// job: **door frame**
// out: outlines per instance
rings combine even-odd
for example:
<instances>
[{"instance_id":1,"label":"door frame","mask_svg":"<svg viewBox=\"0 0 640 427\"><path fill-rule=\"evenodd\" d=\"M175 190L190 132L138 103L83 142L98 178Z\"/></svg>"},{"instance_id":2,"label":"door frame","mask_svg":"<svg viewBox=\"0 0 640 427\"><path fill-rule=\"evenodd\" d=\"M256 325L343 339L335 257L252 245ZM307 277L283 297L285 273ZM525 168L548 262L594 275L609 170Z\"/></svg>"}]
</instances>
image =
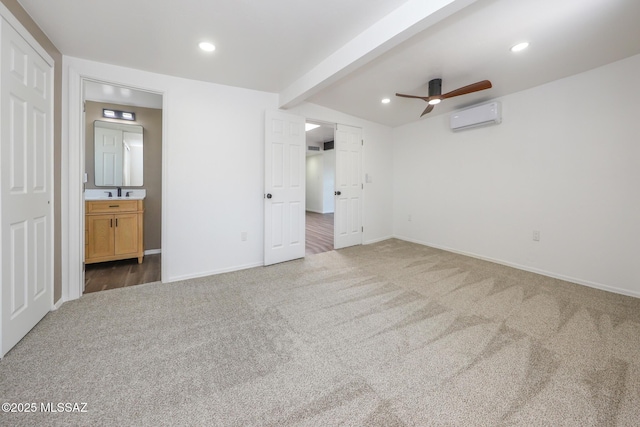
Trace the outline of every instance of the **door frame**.
<instances>
[{"instance_id":1,"label":"door frame","mask_svg":"<svg viewBox=\"0 0 640 427\"><path fill-rule=\"evenodd\" d=\"M50 94L49 109L50 107L50 114L48 126L50 134L48 136L49 152L46 160L49 166L48 178L50 185L49 221L48 225L49 251L50 255L47 268L48 278L46 285L51 296L50 305L50 312L57 309L54 299L55 252L54 251L55 246L54 237L55 220L54 216L55 210L54 152L54 123L55 106L54 97L55 67L55 61L34 37L3 3L0 2L0 19L6 21L1 25L10 25L45 62L51 68L51 72L48 83ZM0 324L0 359L2 359L5 350L2 346L2 327ZM1 239L5 237L0 234ZM0 274L2 267L0 264ZM0 305L0 313L2 308Z\"/></svg>"},{"instance_id":2,"label":"door frame","mask_svg":"<svg viewBox=\"0 0 640 427\"><path fill-rule=\"evenodd\" d=\"M361 137L364 141L364 126L360 125L355 125L339 122L341 121L335 121L311 118L305 115L301 115L305 118L305 122L310 122L319 123L333 127L334 131L334 145L337 132L338 125L342 125L361 129ZM361 172L360 180L363 185L361 201L361 218L362 226L364 226L365 220L365 212L364 208L365 196L364 186L365 182L364 177L364 157L365 147L363 143L360 152L360 160L359 158ZM333 222L334 242L333 246L335 251L335 246L336 226L337 222L335 214L336 214L336 203L334 203L334 224ZM337 172L337 163L334 172L334 192L335 190ZM358 245L364 245L364 232L362 232L360 241ZM306 169L306 158L304 168ZM305 226L306 224L306 218L305 220ZM334 202L335 202L335 196L334 197Z\"/></svg>"},{"instance_id":3,"label":"door frame","mask_svg":"<svg viewBox=\"0 0 640 427\"><path fill-rule=\"evenodd\" d=\"M62 149L61 197L62 235L69 238L62 240L62 295L60 303L80 298L84 289L84 248L85 244L84 221L84 198L85 144L84 95L84 82L89 81L158 94L163 97L162 109L162 181L161 246L164 254L165 250L166 222L166 185L168 145L166 138L167 121L166 116L168 97L164 90L141 87L121 82L111 81L101 77L87 74L82 74L70 66L67 70L67 80L63 79L63 100L65 95L68 114L66 124L63 110L63 140L68 140L68 146ZM161 281L165 274L166 262L161 262Z\"/></svg>"}]
</instances>

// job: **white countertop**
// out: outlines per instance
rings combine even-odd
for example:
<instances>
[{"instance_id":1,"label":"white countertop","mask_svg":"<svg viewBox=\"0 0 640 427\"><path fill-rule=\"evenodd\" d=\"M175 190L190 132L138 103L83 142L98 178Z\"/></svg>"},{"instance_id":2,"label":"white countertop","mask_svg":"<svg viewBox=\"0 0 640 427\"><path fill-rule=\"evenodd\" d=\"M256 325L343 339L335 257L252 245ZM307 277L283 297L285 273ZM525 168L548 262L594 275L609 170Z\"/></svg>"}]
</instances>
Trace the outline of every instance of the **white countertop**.
<instances>
[{"instance_id":1,"label":"white countertop","mask_svg":"<svg viewBox=\"0 0 640 427\"><path fill-rule=\"evenodd\" d=\"M117 197L117 188L101 188L99 189L86 189L84 193L84 198L86 201L101 200L144 200L146 196L146 189L128 189L122 188L122 197ZM108 192L111 192L112 197L108 197ZM128 197L125 195L129 193Z\"/></svg>"}]
</instances>

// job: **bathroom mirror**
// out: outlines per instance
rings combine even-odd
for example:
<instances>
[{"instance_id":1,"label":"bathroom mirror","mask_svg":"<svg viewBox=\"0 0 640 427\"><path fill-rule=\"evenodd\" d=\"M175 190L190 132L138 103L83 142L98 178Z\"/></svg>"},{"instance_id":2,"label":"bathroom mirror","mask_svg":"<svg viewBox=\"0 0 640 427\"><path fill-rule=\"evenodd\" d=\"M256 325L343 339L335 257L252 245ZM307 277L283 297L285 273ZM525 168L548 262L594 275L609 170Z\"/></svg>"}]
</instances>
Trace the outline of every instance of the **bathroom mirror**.
<instances>
[{"instance_id":1,"label":"bathroom mirror","mask_svg":"<svg viewBox=\"0 0 640 427\"><path fill-rule=\"evenodd\" d=\"M94 121L95 172L95 185L113 187L134 187L143 185L143 127L139 125L126 124L102 121Z\"/></svg>"}]
</instances>

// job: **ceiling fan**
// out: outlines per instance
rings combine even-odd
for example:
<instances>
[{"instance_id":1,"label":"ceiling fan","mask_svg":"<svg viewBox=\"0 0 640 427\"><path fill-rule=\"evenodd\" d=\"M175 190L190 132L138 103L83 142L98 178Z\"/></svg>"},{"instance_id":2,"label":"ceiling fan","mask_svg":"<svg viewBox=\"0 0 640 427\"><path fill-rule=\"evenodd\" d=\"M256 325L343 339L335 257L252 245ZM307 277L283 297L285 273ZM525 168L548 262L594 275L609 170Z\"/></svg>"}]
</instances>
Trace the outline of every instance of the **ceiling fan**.
<instances>
[{"instance_id":1,"label":"ceiling fan","mask_svg":"<svg viewBox=\"0 0 640 427\"><path fill-rule=\"evenodd\" d=\"M444 94L441 93L442 79L438 78L429 81L429 85L428 96L419 96L396 93L396 96L410 98L415 98L424 100L429 104L421 115L421 117L432 111L435 105L445 99L467 94L491 88L493 84L488 80L484 80L465 86Z\"/></svg>"}]
</instances>

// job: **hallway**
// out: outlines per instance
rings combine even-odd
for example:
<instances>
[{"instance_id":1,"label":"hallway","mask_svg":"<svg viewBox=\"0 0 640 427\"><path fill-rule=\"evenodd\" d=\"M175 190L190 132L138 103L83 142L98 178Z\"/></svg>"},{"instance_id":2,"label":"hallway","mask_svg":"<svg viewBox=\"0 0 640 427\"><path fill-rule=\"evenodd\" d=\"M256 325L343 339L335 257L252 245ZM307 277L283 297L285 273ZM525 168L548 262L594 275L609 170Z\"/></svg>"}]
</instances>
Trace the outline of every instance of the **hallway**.
<instances>
[{"instance_id":1,"label":"hallway","mask_svg":"<svg viewBox=\"0 0 640 427\"><path fill-rule=\"evenodd\" d=\"M323 214L307 211L306 214L306 255L310 255L329 251L333 250L334 238L334 214L332 213Z\"/></svg>"}]
</instances>

